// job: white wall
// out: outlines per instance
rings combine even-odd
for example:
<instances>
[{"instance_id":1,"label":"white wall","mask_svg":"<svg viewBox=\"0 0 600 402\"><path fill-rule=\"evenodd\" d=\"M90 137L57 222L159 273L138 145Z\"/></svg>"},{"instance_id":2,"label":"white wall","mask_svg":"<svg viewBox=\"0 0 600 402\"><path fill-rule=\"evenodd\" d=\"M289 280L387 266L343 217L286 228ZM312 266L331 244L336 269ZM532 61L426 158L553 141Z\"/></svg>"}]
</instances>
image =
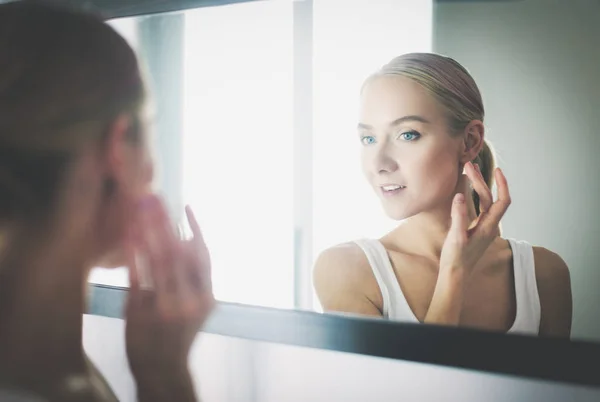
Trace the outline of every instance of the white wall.
<instances>
[{"instance_id":1,"label":"white wall","mask_svg":"<svg viewBox=\"0 0 600 402\"><path fill-rule=\"evenodd\" d=\"M526 240L559 253L570 267L574 300L573 337L600 340L600 247L600 216L597 208L600 204L600 132L600 2L592 0L525 0L505 3L454 3L438 4L434 9L434 51L453 57L468 68L480 86L484 100L488 133L500 156L499 164L507 175L513 200L503 224L506 236Z\"/></svg>"},{"instance_id":2,"label":"white wall","mask_svg":"<svg viewBox=\"0 0 600 402\"><path fill-rule=\"evenodd\" d=\"M203 402L312 402L417 401L510 402L519 400L552 402L557 401L600 401L600 390L486 374L464 370L328 351L248 341L203 333L194 346L191 358L191 368ZM93 316L84 316L84 346L91 359L105 375L122 402L134 401L134 390L124 351L124 326L122 320Z\"/></svg>"},{"instance_id":3,"label":"white wall","mask_svg":"<svg viewBox=\"0 0 600 402\"><path fill-rule=\"evenodd\" d=\"M193 346L190 361L190 367L193 372L196 386L204 402L238 402L247 401L255 383L248 370L248 358L251 354L246 341L225 337L205 334L196 340ZM83 332L83 342L85 351L103 374L116 393L121 402L135 401L135 394L134 383L128 365L125 351L124 334L124 320L97 316L84 315Z\"/></svg>"}]
</instances>

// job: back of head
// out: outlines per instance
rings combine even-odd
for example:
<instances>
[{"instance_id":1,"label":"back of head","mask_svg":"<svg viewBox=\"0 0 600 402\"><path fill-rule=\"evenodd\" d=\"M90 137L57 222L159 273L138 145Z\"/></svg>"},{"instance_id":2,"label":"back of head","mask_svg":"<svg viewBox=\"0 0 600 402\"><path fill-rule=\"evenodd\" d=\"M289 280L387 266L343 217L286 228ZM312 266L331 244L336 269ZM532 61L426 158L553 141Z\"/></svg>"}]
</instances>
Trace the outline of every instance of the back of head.
<instances>
[{"instance_id":1,"label":"back of head","mask_svg":"<svg viewBox=\"0 0 600 402\"><path fill-rule=\"evenodd\" d=\"M446 110L451 135L460 135L471 121L476 120L484 121L484 107L480 92L473 78L464 67L451 58L432 53L408 53L393 59L371 77L386 75L399 75L412 80L424 87L438 102ZM473 162L479 165L486 184L491 188L493 184L493 173L495 166L494 154L489 142L485 141L483 146L477 157ZM477 194L473 191L473 196L478 215L479 213L479 200Z\"/></svg>"},{"instance_id":2,"label":"back of head","mask_svg":"<svg viewBox=\"0 0 600 402\"><path fill-rule=\"evenodd\" d=\"M139 111L144 99L144 90L135 54L125 40L99 18L77 12L29 2L14 2L0 5L0 224L11 220L38 219L48 213L56 199L60 182L67 168L82 147L92 141L101 142L110 123L121 113Z\"/></svg>"}]
</instances>

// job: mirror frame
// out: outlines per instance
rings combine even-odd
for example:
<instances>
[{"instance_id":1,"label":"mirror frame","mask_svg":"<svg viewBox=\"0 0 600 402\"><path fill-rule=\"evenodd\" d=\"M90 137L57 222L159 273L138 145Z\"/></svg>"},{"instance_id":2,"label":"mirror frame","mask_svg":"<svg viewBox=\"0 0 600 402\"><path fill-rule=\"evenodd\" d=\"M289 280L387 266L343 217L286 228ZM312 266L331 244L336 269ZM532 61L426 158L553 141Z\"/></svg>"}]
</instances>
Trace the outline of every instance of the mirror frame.
<instances>
[{"instance_id":1,"label":"mirror frame","mask_svg":"<svg viewBox=\"0 0 600 402\"><path fill-rule=\"evenodd\" d=\"M43 3L60 5L97 13L106 19L108 19L174 12L189 9L219 6L240 3L259 1L266 1L264 0L0 0L0 3L5 3L13 1L26 1Z\"/></svg>"},{"instance_id":2,"label":"mirror frame","mask_svg":"<svg viewBox=\"0 0 600 402\"><path fill-rule=\"evenodd\" d=\"M218 302L216 308L201 332L243 339L334 351L479 371L516 377L542 380L600 388L600 345L591 342L517 335L431 325L393 322L381 319L342 314L324 314L308 311L279 309L222 302ZM90 294L88 314L119 319L123 319L123 308L129 289L95 284L90 284Z\"/></svg>"}]
</instances>

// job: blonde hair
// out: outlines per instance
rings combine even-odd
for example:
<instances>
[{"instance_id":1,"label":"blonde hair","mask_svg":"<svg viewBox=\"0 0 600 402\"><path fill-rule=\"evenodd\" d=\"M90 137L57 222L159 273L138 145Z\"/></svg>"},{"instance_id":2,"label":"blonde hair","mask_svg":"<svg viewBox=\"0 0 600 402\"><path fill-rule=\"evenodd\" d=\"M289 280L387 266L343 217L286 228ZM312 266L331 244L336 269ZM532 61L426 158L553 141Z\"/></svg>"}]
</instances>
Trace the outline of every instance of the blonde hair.
<instances>
[{"instance_id":1,"label":"blonde hair","mask_svg":"<svg viewBox=\"0 0 600 402\"><path fill-rule=\"evenodd\" d=\"M69 165L83 145L96 140L100 146L109 127L120 114L129 113L135 118L145 100L145 90L134 52L122 37L98 17L32 2L15 2L0 5L0 226L8 221L44 218L56 201L59 185ZM139 121L134 121L134 125L129 134L133 141L139 136Z\"/></svg>"},{"instance_id":2,"label":"blonde hair","mask_svg":"<svg viewBox=\"0 0 600 402\"><path fill-rule=\"evenodd\" d=\"M393 59L368 78L365 85L373 78L385 75L396 75L405 77L419 84L431 93L434 97L446 110L450 132L454 135L460 135L468 124L474 120L484 121L484 107L480 92L473 78L463 66L451 58L432 53L409 53L397 57ZM492 188L494 180L495 158L493 149L486 139L481 150L473 162L478 164L485 181L489 188ZM479 213L479 198L476 192L473 192L473 198L478 215Z\"/></svg>"}]
</instances>

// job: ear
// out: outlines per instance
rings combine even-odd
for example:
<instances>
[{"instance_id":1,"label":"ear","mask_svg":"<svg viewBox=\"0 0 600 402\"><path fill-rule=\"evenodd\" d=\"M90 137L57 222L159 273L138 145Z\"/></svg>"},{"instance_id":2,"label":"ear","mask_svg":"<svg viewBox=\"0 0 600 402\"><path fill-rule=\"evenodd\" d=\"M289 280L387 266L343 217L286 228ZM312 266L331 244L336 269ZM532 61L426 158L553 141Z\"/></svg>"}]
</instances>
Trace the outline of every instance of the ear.
<instances>
[{"instance_id":1,"label":"ear","mask_svg":"<svg viewBox=\"0 0 600 402\"><path fill-rule=\"evenodd\" d=\"M484 124L479 120L473 120L466 127L463 134L463 141L460 159L462 165L474 160L484 146Z\"/></svg>"}]
</instances>

